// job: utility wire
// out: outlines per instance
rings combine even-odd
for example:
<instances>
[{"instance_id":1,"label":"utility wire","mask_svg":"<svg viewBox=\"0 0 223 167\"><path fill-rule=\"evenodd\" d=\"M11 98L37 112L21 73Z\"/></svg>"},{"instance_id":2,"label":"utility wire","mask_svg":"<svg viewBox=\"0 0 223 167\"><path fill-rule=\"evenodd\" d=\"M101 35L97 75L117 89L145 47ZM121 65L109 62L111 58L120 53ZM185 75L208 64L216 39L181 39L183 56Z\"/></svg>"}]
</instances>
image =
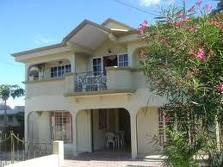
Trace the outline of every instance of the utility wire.
<instances>
[{"instance_id":1,"label":"utility wire","mask_svg":"<svg viewBox=\"0 0 223 167\"><path fill-rule=\"evenodd\" d=\"M142 9L137 7L124 2L117 0L113 0L113 1L122 5L136 10L150 15L158 17L156 16L161 16L158 14L156 14Z\"/></svg>"}]
</instances>

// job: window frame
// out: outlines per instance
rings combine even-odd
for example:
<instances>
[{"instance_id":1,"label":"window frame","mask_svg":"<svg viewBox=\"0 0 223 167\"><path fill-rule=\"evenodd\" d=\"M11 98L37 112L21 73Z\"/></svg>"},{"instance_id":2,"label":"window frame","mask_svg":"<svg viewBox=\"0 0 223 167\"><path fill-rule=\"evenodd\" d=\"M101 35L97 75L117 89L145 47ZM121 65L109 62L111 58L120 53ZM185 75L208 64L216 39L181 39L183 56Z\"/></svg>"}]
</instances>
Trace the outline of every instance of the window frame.
<instances>
[{"instance_id":1,"label":"window frame","mask_svg":"<svg viewBox=\"0 0 223 167\"><path fill-rule=\"evenodd\" d=\"M118 64L117 62L118 66L119 67L128 67L129 65L129 57L128 53L119 53L118 55L117 53L117 58ZM120 62L120 57L123 56L123 60L122 61L124 62ZM126 61L124 56L127 56L127 61ZM122 63L123 63L123 66L119 65ZM124 64L127 63L127 65Z\"/></svg>"},{"instance_id":2,"label":"window frame","mask_svg":"<svg viewBox=\"0 0 223 167\"><path fill-rule=\"evenodd\" d=\"M50 117L51 123L51 136L52 140L63 140L65 144L68 144L73 143L73 132L72 117L71 113L63 111L59 112L53 112ZM70 122L69 128L70 126L69 132L68 131L65 133L69 133L69 134L70 138L67 140L65 140L61 135L62 139L57 136L59 132L59 129L63 129L65 127L64 122L64 117L65 119L68 118L69 118L69 124ZM65 114L65 115L63 118L63 114ZM60 113L60 117L58 116ZM60 122L57 122L58 121ZM58 127L59 126L61 127Z\"/></svg>"},{"instance_id":3,"label":"window frame","mask_svg":"<svg viewBox=\"0 0 223 167\"><path fill-rule=\"evenodd\" d=\"M66 64L62 65L58 65L52 66L50 68L50 77L53 78L60 78L64 77L64 74L72 72L71 71L71 64Z\"/></svg>"},{"instance_id":4,"label":"window frame","mask_svg":"<svg viewBox=\"0 0 223 167\"><path fill-rule=\"evenodd\" d=\"M102 57L94 57L92 60L92 71L94 75L100 75L102 73L103 61ZM95 59L100 59L100 69L99 71L95 71L94 68L95 67L94 64L94 60L97 60ZM99 65L97 65L98 66L99 68Z\"/></svg>"}]
</instances>

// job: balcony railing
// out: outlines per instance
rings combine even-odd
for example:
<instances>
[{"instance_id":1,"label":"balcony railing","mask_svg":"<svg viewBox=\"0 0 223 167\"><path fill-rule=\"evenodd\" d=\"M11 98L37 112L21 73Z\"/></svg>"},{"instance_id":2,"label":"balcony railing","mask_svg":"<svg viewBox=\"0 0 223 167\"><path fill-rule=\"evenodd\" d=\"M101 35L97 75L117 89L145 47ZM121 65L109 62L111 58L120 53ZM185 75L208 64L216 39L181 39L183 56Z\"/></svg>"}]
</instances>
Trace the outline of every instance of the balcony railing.
<instances>
[{"instance_id":1,"label":"balcony railing","mask_svg":"<svg viewBox=\"0 0 223 167\"><path fill-rule=\"evenodd\" d=\"M75 81L74 79L75 87L75 92L81 92L96 91L105 90L107 89L107 85L106 83L107 79L106 75L102 72L87 72L83 73L77 73L75 76Z\"/></svg>"}]
</instances>

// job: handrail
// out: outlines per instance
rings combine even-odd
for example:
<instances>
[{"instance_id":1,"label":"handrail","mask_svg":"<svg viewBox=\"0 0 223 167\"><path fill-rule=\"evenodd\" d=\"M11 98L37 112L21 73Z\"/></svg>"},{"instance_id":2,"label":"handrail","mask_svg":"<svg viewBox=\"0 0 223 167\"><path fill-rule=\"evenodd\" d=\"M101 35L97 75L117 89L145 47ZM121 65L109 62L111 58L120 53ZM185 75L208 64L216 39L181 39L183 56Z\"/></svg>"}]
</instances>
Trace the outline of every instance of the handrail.
<instances>
[{"instance_id":1,"label":"handrail","mask_svg":"<svg viewBox=\"0 0 223 167\"><path fill-rule=\"evenodd\" d=\"M74 80L75 86L75 92L82 92L93 91L106 90L107 88L106 82L107 80L106 73L105 75L104 71L98 71L96 72L92 71L88 71L90 72L76 73L75 76Z\"/></svg>"}]
</instances>

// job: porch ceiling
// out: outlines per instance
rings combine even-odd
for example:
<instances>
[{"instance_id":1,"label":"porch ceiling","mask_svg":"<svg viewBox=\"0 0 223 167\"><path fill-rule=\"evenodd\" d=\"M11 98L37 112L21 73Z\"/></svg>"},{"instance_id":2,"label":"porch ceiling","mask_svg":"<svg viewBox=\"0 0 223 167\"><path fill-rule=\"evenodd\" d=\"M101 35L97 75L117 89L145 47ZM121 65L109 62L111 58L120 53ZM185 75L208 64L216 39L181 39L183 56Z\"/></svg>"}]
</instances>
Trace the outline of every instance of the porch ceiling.
<instances>
[{"instance_id":1,"label":"porch ceiling","mask_svg":"<svg viewBox=\"0 0 223 167\"><path fill-rule=\"evenodd\" d=\"M101 44L109 38L109 33L110 35L111 31L105 27L103 27L97 24L87 20L86 20L83 22L73 31L66 37L65 37L63 41L72 43L77 44L84 47L89 48L93 50L100 46Z\"/></svg>"}]
</instances>

